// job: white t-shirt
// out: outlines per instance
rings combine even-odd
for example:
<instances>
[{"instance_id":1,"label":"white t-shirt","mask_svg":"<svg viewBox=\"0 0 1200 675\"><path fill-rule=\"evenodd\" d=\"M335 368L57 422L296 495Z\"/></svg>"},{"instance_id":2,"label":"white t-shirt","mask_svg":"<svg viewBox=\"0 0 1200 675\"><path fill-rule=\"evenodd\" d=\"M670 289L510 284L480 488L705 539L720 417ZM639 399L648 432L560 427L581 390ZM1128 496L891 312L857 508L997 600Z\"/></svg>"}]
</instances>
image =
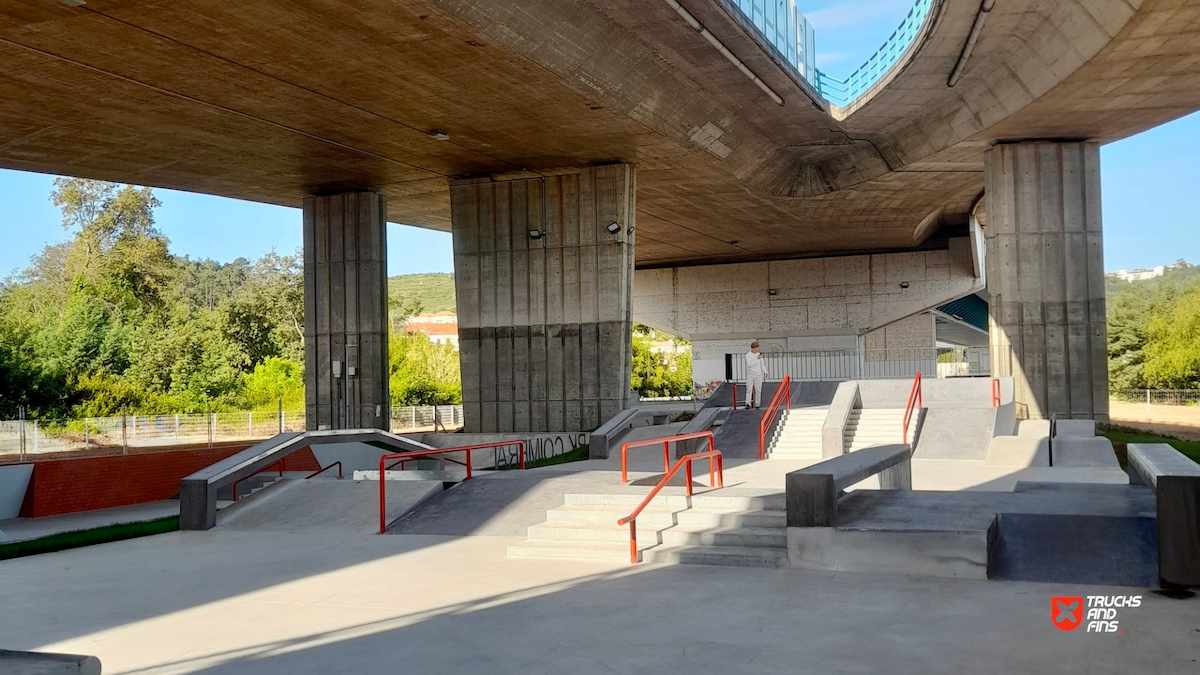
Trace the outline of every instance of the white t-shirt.
<instances>
[{"instance_id":1,"label":"white t-shirt","mask_svg":"<svg viewBox=\"0 0 1200 675\"><path fill-rule=\"evenodd\" d=\"M761 354L750 351L745 355L748 377L760 377L765 378L766 372L765 366Z\"/></svg>"}]
</instances>

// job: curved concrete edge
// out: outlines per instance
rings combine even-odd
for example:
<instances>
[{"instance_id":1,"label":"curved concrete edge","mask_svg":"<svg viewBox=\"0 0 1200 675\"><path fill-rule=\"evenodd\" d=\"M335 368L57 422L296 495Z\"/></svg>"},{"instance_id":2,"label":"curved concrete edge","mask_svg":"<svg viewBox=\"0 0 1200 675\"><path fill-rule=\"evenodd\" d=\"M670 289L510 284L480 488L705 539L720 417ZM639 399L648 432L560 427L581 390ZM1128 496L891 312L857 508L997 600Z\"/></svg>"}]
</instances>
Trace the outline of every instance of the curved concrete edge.
<instances>
[{"instance_id":1,"label":"curved concrete edge","mask_svg":"<svg viewBox=\"0 0 1200 675\"><path fill-rule=\"evenodd\" d=\"M843 455L845 450L844 431L852 411L859 404L858 383L854 381L847 381L839 384L832 400L822 428L822 456L827 459Z\"/></svg>"},{"instance_id":2,"label":"curved concrete edge","mask_svg":"<svg viewBox=\"0 0 1200 675\"><path fill-rule=\"evenodd\" d=\"M4 650L0 648L0 671L7 675L54 675L72 673L83 675L101 675L101 664L99 659L93 656Z\"/></svg>"}]
</instances>

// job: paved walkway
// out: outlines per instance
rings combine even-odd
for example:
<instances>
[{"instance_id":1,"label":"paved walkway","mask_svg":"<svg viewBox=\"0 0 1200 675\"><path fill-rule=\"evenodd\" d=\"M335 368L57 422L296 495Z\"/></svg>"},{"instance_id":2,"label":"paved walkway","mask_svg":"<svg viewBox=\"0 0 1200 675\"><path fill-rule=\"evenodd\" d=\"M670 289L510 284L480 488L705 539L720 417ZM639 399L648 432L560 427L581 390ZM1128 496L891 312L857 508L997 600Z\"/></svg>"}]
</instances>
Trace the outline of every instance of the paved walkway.
<instances>
[{"instance_id":1,"label":"paved walkway","mask_svg":"<svg viewBox=\"0 0 1200 675\"><path fill-rule=\"evenodd\" d=\"M1144 596L1141 608L1121 612L1121 634L1062 633L1051 624L1051 596L1096 594L1097 587L920 579L796 571L507 559L503 553L514 537L364 536L215 531L204 533L175 533L0 563L0 639L4 647L97 654L107 675L370 673L543 673L580 675L592 673L998 673L1195 673L1200 655L1200 600L1171 600L1140 589L1104 589Z\"/></svg>"},{"instance_id":2,"label":"paved walkway","mask_svg":"<svg viewBox=\"0 0 1200 675\"><path fill-rule=\"evenodd\" d=\"M93 529L110 525L150 521L179 514L179 503L176 499L159 501L120 507L37 518L20 518L0 520L0 542L12 542L36 539L60 533Z\"/></svg>"}]
</instances>

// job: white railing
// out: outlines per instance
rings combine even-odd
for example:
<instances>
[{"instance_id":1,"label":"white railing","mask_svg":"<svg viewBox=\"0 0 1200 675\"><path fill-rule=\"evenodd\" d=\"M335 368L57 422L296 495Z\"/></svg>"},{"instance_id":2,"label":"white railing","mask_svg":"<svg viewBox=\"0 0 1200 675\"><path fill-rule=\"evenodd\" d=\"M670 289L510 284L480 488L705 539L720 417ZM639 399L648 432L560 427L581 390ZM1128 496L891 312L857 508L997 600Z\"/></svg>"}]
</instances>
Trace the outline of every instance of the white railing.
<instances>
[{"instance_id":1,"label":"white railing","mask_svg":"<svg viewBox=\"0 0 1200 675\"><path fill-rule=\"evenodd\" d=\"M778 380L787 375L794 381L830 381L892 379L912 379L919 371L929 377L985 377L991 374L987 352L969 351L963 348L930 348L847 349L792 352L763 352L763 360L769 379ZM727 374L732 381L742 382L746 380L746 363L743 354L726 354Z\"/></svg>"},{"instance_id":2,"label":"white railing","mask_svg":"<svg viewBox=\"0 0 1200 675\"><path fill-rule=\"evenodd\" d=\"M1174 390L1132 389L1130 390L1120 390L1112 392L1113 397L1123 401L1144 403L1148 405L1193 406L1200 406L1200 390Z\"/></svg>"},{"instance_id":3,"label":"white railing","mask_svg":"<svg viewBox=\"0 0 1200 675\"><path fill-rule=\"evenodd\" d=\"M278 433L304 431L306 426L305 412L301 410L286 411L255 411L98 417L50 421L38 420L20 420L0 421L0 456L17 456L22 462L33 455L100 450L128 453L130 449L184 446L210 447L216 444L263 440ZM460 428L463 422L462 405L392 407L391 429L394 433Z\"/></svg>"}]
</instances>

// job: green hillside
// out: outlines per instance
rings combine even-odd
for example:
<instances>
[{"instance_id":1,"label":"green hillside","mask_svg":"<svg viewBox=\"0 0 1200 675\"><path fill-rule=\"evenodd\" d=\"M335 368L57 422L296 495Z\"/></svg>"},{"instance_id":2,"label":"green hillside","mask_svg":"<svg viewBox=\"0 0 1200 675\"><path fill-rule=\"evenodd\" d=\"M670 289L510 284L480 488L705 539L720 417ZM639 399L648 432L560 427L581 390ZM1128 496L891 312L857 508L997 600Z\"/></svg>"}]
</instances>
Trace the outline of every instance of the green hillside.
<instances>
[{"instance_id":1,"label":"green hillside","mask_svg":"<svg viewBox=\"0 0 1200 675\"><path fill-rule=\"evenodd\" d=\"M414 300L419 301L423 312L456 311L453 275L445 273L434 273L432 274L417 274L393 276L388 279L389 298L393 307L406 307Z\"/></svg>"}]
</instances>

